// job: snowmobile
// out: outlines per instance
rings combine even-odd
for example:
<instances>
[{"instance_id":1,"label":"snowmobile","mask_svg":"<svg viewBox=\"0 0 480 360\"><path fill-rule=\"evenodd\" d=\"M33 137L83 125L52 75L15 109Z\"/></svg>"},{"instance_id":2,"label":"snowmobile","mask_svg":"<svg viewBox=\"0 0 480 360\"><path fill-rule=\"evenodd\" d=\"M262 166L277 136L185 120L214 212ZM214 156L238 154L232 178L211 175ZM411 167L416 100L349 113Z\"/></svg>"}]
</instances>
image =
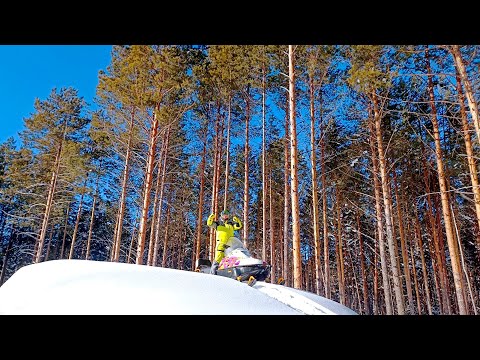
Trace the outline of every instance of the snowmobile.
<instances>
[{"instance_id":1,"label":"snowmobile","mask_svg":"<svg viewBox=\"0 0 480 360\"><path fill-rule=\"evenodd\" d=\"M235 237L231 237L226 244L225 255L219 264L217 271L217 275L231 278L242 282L247 281L250 286L257 281L263 281L270 275L271 266L262 260L254 258L251 254L243 245L241 240ZM196 263L195 271L199 272L210 273L211 261L207 259L198 259Z\"/></svg>"}]
</instances>

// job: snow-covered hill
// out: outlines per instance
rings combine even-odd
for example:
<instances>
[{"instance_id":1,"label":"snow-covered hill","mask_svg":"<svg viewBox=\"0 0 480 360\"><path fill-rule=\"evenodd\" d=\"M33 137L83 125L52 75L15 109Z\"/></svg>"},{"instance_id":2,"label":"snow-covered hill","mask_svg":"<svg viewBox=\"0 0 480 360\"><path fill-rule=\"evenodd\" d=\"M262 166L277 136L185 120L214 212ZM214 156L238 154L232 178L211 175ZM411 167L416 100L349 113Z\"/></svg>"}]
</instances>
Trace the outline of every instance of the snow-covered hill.
<instances>
[{"instance_id":1,"label":"snow-covered hill","mask_svg":"<svg viewBox=\"0 0 480 360\"><path fill-rule=\"evenodd\" d=\"M280 285L258 282L253 287L228 278L203 273L142 265L84 260L54 260L25 266L12 275L0 288L0 314L172 314L228 314L297 315L302 314L355 315L354 311L338 303L308 292Z\"/></svg>"}]
</instances>

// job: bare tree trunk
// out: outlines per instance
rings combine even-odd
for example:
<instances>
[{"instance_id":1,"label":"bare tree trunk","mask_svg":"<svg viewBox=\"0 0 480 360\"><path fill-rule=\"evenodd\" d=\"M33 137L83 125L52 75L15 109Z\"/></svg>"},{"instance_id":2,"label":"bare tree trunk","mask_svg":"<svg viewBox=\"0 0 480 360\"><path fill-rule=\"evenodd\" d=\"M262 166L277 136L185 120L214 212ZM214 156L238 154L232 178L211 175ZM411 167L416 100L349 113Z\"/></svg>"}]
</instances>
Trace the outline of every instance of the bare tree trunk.
<instances>
[{"instance_id":1,"label":"bare tree trunk","mask_svg":"<svg viewBox=\"0 0 480 360\"><path fill-rule=\"evenodd\" d=\"M155 189L153 205L153 211L150 224L150 230L148 251L147 260L147 266L152 266L153 262L154 254L155 232L157 221L157 217L159 221L161 216L158 216L157 213L159 205L159 195L161 175L161 171L163 167L162 162L164 157L165 145L165 139L164 137L162 144L160 155L157 161L157 169Z\"/></svg>"},{"instance_id":2,"label":"bare tree trunk","mask_svg":"<svg viewBox=\"0 0 480 360\"><path fill-rule=\"evenodd\" d=\"M149 254L150 258L149 259L151 266L156 266L158 257L159 238L161 217L162 217L163 204L166 170L168 155L168 151L171 128L169 124L164 133L164 138L162 144L162 148L158 166L157 176L158 176L157 182L156 197L158 196L155 201L154 216L152 216L152 226ZM154 222L156 226L153 226Z\"/></svg>"},{"instance_id":3,"label":"bare tree trunk","mask_svg":"<svg viewBox=\"0 0 480 360\"><path fill-rule=\"evenodd\" d=\"M312 76L309 80L310 100L310 151L311 165L312 187L313 224L314 245L315 261L316 293L320 296L321 270L321 250L319 224L318 203L317 180L317 174L316 165L317 167L316 152L315 119L314 87Z\"/></svg>"},{"instance_id":4,"label":"bare tree trunk","mask_svg":"<svg viewBox=\"0 0 480 360\"><path fill-rule=\"evenodd\" d=\"M336 199L337 221L336 243L337 251L337 256L336 254L337 262L337 272L339 288L340 300L340 304L346 305L345 282L344 262L343 255L342 229L341 210L341 198L340 191L336 185L335 187Z\"/></svg>"},{"instance_id":5,"label":"bare tree trunk","mask_svg":"<svg viewBox=\"0 0 480 360\"><path fill-rule=\"evenodd\" d=\"M130 167L131 148L133 139L134 117L135 112L134 108L132 108L130 124L129 129L129 135L127 145L123 175L122 184L122 188L120 197L119 202L119 207L116 226L114 236L114 242L112 256L111 261L118 262L119 260L119 254L121 245L121 241L123 228L123 220L125 209L125 203L127 195L127 189Z\"/></svg>"},{"instance_id":6,"label":"bare tree trunk","mask_svg":"<svg viewBox=\"0 0 480 360\"><path fill-rule=\"evenodd\" d=\"M44 213L41 229L36 243L37 243L35 259L35 263L41 262L41 257L48 224L52 206L54 194L56 190L56 186L60 167L60 160L63 144L65 140L67 125L67 121L65 120L63 133L63 137L59 144L55 158L52 174L48 191L47 200Z\"/></svg>"},{"instance_id":7,"label":"bare tree trunk","mask_svg":"<svg viewBox=\"0 0 480 360\"><path fill-rule=\"evenodd\" d=\"M267 184L266 175L266 139L265 100L265 71L262 67L262 206L262 258L265 262L266 256L266 240L267 236L266 215L266 206L267 202L266 189Z\"/></svg>"},{"instance_id":8,"label":"bare tree trunk","mask_svg":"<svg viewBox=\"0 0 480 360\"><path fill-rule=\"evenodd\" d=\"M213 156L213 174L212 185L211 208L211 213L217 214L217 207L218 209L217 198L218 190L216 187L217 179L220 175L219 173L218 154L220 151L220 115L219 113L220 109L218 109L216 118L215 123L215 138ZM210 228L209 237L209 256L211 261L213 261L215 254L215 230L212 228ZM217 220L217 218L214 219Z\"/></svg>"},{"instance_id":9,"label":"bare tree trunk","mask_svg":"<svg viewBox=\"0 0 480 360\"><path fill-rule=\"evenodd\" d=\"M453 218L453 224L456 232L458 244L459 251L459 255L461 262L462 268L464 275L465 280L467 284L469 294L473 310L475 315L479 315L477 313L476 307L470 280L467 268L465 264L462 247L460 241L460 237L459 233L460 233L455 217L455 213L453 209L450 210L452 210ZM466 290L464 290L464 298L467 308L467 313L468 311L468 307Z\"/></svg>"},{"instance_id":10,"label":"bare tree trunk","mask_svg":"<svg viewBox=\"0 0 480 360\"><path fill-rule=\"evenodd\" d=\"M246 248L248 243L249 227L248 219L249 211L249 203L250 199L249 194L249 134L250 110L250 95L248 89L245 95L246 107L245 132L245 136L244 159L245 163L244 168L244 189L243 224L243 243Z\"/></svg>"},{"instance_id":11,"label":"bare tree trunk","mask_svg":"<svg viewBox=\"0 0 480 360\"><path fill-rule=\"evenodd\" d=\"M458 72L457 71L456 78L456 85L460 107L460 111L462 124L462 128L467 156L467 160L474 197L475 206L478 228L480 233L480 191L478 178L477 173L477 169L475 159L473 152L473 147L470 134L469 127L465 110L464 103L464 97ZM480 247L480 234L477 234L477 242Z\"/></svg>"},{"instance_id":12,"label":"bare tree trunk","mask_svg":"<svg viewBox=\"0 0 480 360\"><path fill-rule=\"evenodd\" d=\"M225 175L224 200L223 209L227 209L228 191L229 168L230 152L230 140L231 108L231 98L229 95L228 108L227 130L226 156Z\"/></svg>"},{"instance_id":13,"label":"bare tree trunk","mask_svg":"<svg viewBox=\"0 0 480 360\"><path fill-rule=\"evenodd\" d=\"M428 273L427 273L423 247L421 229L417 211L415 207L415 225L416 229L415 233L420 255L422 266L422 272L423 276L427 307L429 315L432 315L432 310L431 299L428 281Z\"/></svg>"},{"instance_id":14,"label":"bare tree trunk","mask_svg":"<svg viewBox=\"0 0 480 360\"><path fill-rule=\"evenodd\" d=\"M400 276L400 272L397 265L397 258L393 235L393 229L391 209L391 198L390 189L388 185L388 178L385 154L383 143L381 124L381 116L379 112L377 95L374 89L372 93L373 106L375 125L377 145L379 160L379 166L383 196L387 242L390 256L390 261L392 270L394 290L396 302L397 311L399 315L405 314L404 305L402 280Z\"/></svg>"},{"instance_id":15,"label":"bare tree trunk","mask_svg":"<svg viewBox=\"0 0 480 360\"><path fill-rule=\"evenodd\" d=\"M290 168L289 139L289 113L288 109L289 105L289 99L290 98L286 97L285 118L285 130L284 153L284 210L283 233L283 277L287 286L291 285L289 268L288 263L289 263L288 259L290 238L289 235L289 221L290 207L289 200L291 195L290 192Z\"/></svg>"},{"instance_id":16,"label":"bare tree trunk","mask_svg":"<svg viewBox=\"0 0 480 360\"><path fill-rule=\"evenodd\" d=\"M474 92L468 77L464 62L462 58L459 45L452 45L448 47L448 48L452 55L455 63L456 69L462 81L465 88L465 92L476 133L477 137L477 140L480 144L480 135L479 116L478 107L474 97ZM463 108L463 100L461 104Z\"/></svg>"},{"instance_id":17,"label":"bare tree trunk","mask_svg":"<svg viewBox=\"0 0 480 360\"><path fill-rule=\"evenodd\" d=\"M435 251L430 251L432 255L432 263L434 268L434 277L436 287L437 285L437 280L436 275L438 274L440 281L440 289L442 294L438 293L438 300L443 314L451 314L451 308L448 295L448 283L445 264L442 260L443 245L441 250L440 247L440 239L439 232L433 212L435 207L436 213L439 213L438 208L434 204L431 197L430 176L429 168L425 159L423 156L422 160L424 165L423 170L426 194L427 206L427 217L431 230ZM438 271L435 271L436 267Z\"/></svg>"},{"instance_id":18,"label":"bare tree trunk","mask_svg":"<svg viewBox=\"0 0 480 360\"><path fill-rule=\"evenodd\" d=\"M322 190L322 215L323 231L324 253L324 279L325 297L329 299L331 298L330 280L329 249L328 220L327 217L327 203L326 190L327 192L325 161L325 149L326 145L325 143L326 139L325 128L324 123L322 118L321 120L321 142L320 146L321 154L321 168Z\"/></svg>"},{"instance_id":19,"label":"bare tree trunk","mask_svg":"<svg viewBox=\"0 0 480 360\"><path fill-rule=\"evenodd\" d=\"M269 191L269 206L270 228L270 248L271 278L271 282L274 283L276 282L276 259L275 248L274 223L273 203L272 194L272 177L270 169L269 184L270 182Z\"/></svg>"},{"instance_id":20,"label":"bare tree trunk","mask_svg":"<svg viewBox=\"0 0 480 360\"><path fill-rule=\"evenodd\" d=\"M356 296L352 295L349 297L354 299L349 303L351 303L351 307L354 308L354 303L355 299L358 303L358 308L362 313L362 302L360 294L359 285L355 268L353 265L353 258L351 252L350 247L346 246L345 248L346 250L346 254L348 255L350 266L347 267L346 272L347 274L351 273L353 277L354 283L354 288ZM349 288L347 284L347 282L345 282L347 290Z\"/></svg>"},{"instance_id":21,"label":"bare tree trunk","mask_svg":"<svg viewBox=\"0 0 480 360\"><path fill-rule=\"evenodd\" d=\"M54 229L53 225L54 224L50 225L50 233L49 240L47 245L47 249L44 261L48 261L49 255L50 254L51 242L53 237Z\"/></svg>"},{"instance_id":22,"label":"bare tree trunk","mask_svg":"<svg viewBox=\"0 0 480 360\"><path fill-rule=\"evenodd\" d=\"M162 267L166 267L167 265L167 258L169 239L169 234L170 216L170 207L167 208L166 219L165 230L164 237L163 250L162 263Z\"/></svg>"},{"instance_id":23,"label":"bare tree trunk","mask_svg":"<svg viewBox=\"0 0 480 360\"><path fill-rule=\"evenodd\" d=\"M291 168L291 187L292 209L292 236L293 244L294 288L300 289L302 286L302 260L301 256L300 227L299 205L298 188L298 153L297 155L298 147L296 129L296 120L295 89L295 68L294 50L292 45L289 45L289 93L290 129Z\"/></svg>"},{"instance_id":24,"label":"bare tree trunk","mask_svg":"<svg viewBox=\"0 0 480 360\"><path fill-rule=\"evenodd\" d=\"M71 203L69 203L67 208L66 213L64 227L62 243L61 249L59 257L61 259L63 258L65 246L66 241L67 229L69 214L71 206Z\"/></svg>"},{"instance_id":25,"label":"bare tree trunk","mask_svg":"<svg viewBox=\"0 0 480 360\"><path fill-rule=\"evenodd\" d=\"M389 315L393 314L393 310L391 300L390 288L388 272L387 258L385 252L385 246L383 236L383 219L381 207L381 187L378 178L378 162L375 148L374 131L372 122L369 123L371 136L370 137L370 143L372 162L372 175L374 182L375 203L377 222L377 230L379 249L382 273L382 277L386 310L386 314Z\"/></svg>"},{"instance_id":26,"label":"bare tree trunk","mask_svg":"<svg viewBox=\"0 0 480 360\"><path fill-rule=\"evenodd\" d=\"M0 273L0 286L3 284L5 279L7 268L8 259L9 259L13 245L13 241L14 235L18 240L18 233L16 233L15 228L16 227L14 227L11 232L7 246L5 250L2 262L2 269Z\"/></svg>"},{"instance_id":27,"label":"bare tree trunk","mask_svg":"<svg viewBox=\"0 0 480 360\"><path fill-rule=\"evenodd\" d=\"M374 248L374 263L373 267L374 275L374 283L373 281L374 291L373 289L374 295L373 314L378 316L379 312L379 306L378 285L378 266L377 268L378 261L377 256L378 250L377 252L378 247L377 242L377 235L378 231L375 231L376 235L375 237Z\"/></svg>"},{"instance_id":28,"label":"bare tree trunk","mask_svg":"<svg viewBox=\"0 0 480 360\"><path fill-rule=\"evenodd\" d=\"M417 314L421 315L422 313L421 298L420 289L418 281L417 272L415 264L414 248L412 244L412 242L410 242L410 254L412 266L412 271L414 282L415 291L415 295L417 307Z\"/></svg>"},{"instance_id":29,"label":"bare tree trunk","mask_svg":"<svg viewBox=\"0 0 480 360\"><path fill-rule=\"evenodd\" d=\"M87 173L83 186L82 193L80 199L79 206L77 212L75 224L73 233L72 238L69 255L69 259L73 259L74 247L75 246L79 223L81 214L83 207L83 202L85 191L85 189L89 175L89 173Z\"/></svg>"},{"instance_id":30,"label":"bare tree trunk","mask_svg":"<svg viewBox=\"0 0 480 360\"><path fill-rule=\"evenodd\" d=\"M456 294L459 311L460 315L467 314L466 308L462 293L463 293L463 289L461 277L461 270L458 255L458 250L453 231L446 177L444 169L442 149L441 146L438 122L433 89L433 83L429 61L428 48L425 53L428 78L428 90L432 115L431 120L433 127L433 134L435 141L435 152L437 164L438 178L439 182L442 207L442 211L444 219L445 228L450 256Z\"/></svg>"},{"instance_id":31,"label":"bare tree trunk","mask_svg":"<svg viewBox=\"0 0 480 360\"><path fill-rule=\"evenodd\" d=\"M200 166L200 187L199 200L197 220L196 235L196 242L195 261L193 265L194 267L196 262L200 257L201 251L201 241L203 221L202 217L203 211L204 194L205 180L205 174L206 152L206 140L207 134L205 130L205 137L203 143L202 158ZM208 255L208 245L207 243L206 252Z\"/></svg>"},{"instance_id":32,"label":"bare tree trunk","mask_svg":"<svg viewBox=\"0 0 480 360\"><path fill-rule=\"evenodd\" d=\"M403 222L404 222L403 218L402 207L403 202L400 197L398 187L396 171L393 171L393 176L395 192L395 196L397 204L397 212L399 227L399 232L401 248L402 257L405 276L405 281L407 290L408 304L407 308L409 313L414 313L414 304L409 263L407 245L406 244L407 240L405 234Z\"/></svg>"},{"instance_id":33,"label":"bare tree trunk","mask_svg":"<svg viewBox=\"0 0 480 360\"><path fill-rule=\"evenodd\" d=\"M157 113L159 109L157 105L154 111L150 134L150 141L147 162L147 166L145 174L145 181L143 195L143 202L138 234L137 247L136 264L141 265L143 264L144 251L147 225L149 208L150 208L151 192L153 178L153 174L156 151L158 126L159 122Z\"/></svg>"},{"instance_id":34,"label":"bare tree trunk","mask_svg":"<svg viewBox=\"0 0 480 360\"><path fill-rule=\"evenodd\" d=\"M93 199L91 214L90 221L89 230L87 240L85 259L88 260L90 256L90 252L91 242L93 230L94 218L98 193L100 174L98 174L96 180L95 191ZM100 162L100 169L102 166L102 162Z\"/></svg>"},{"instance_id":35,"label":"bare tree trunk","mask_svg":"<svg viewBox=\"0 0 480 360\"><path fill-rule=\"evenodd\" d=\"M370 315L370 309L368 297L368 285L364 259L363 237L362 237L360 221L360 215L357 211L356 219L357 217L357 229L359 244L359 251L361 267L363 296L364 308L365 314Z\"/></svg>"}]
</instances>

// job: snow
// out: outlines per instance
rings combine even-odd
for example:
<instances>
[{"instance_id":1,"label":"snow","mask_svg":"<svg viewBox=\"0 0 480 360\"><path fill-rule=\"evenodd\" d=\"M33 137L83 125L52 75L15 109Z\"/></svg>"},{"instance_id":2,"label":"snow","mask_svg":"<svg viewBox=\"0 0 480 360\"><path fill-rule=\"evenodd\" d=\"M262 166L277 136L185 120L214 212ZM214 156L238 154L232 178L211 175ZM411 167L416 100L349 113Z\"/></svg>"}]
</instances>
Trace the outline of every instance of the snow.
<instances>
[{"instance_id":1,"label":"snow","mask_svg":"<svg viewBox=\"0 0 480 360\"><path fill-rule=\"evenodd\" d=\"M53 260L25 266L16 271L0 288L0 314L6 315L23 314L99 314L131 315L135 314L194 315L298 315L302 314L313 315L356 315L354 311L334 301L324 298L312 293L285 286L258 281L255 285L251 286L229 278L191 271L122 263L87 260Z\"/></svg>"}]
</instances>

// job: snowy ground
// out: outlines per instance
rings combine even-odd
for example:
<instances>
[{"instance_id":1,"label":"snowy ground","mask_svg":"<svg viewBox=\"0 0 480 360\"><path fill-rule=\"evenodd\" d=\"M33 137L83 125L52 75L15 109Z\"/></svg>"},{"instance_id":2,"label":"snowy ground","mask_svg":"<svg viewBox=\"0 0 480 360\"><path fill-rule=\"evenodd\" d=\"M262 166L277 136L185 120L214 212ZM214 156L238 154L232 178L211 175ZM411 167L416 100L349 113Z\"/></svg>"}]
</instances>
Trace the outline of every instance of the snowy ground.
<instances>
[{"instance_id":1,"label":"snowy ground","mask_svg":"<svg viewBox=\"0 0 480 360\"><path fill-rule=\"evenodd\" d=\"M41 263L25 266L12 275L0 288L0 314L115 314L119 315L138 314L187 314L206 315L211 314L292 315L307 314L316 315L353 315L357 313L342 305L311 293L280 285L258 282L253 287L228 278L189 271L121 263L80 260L53 260Z\"/></svg>"}]
</instances>

